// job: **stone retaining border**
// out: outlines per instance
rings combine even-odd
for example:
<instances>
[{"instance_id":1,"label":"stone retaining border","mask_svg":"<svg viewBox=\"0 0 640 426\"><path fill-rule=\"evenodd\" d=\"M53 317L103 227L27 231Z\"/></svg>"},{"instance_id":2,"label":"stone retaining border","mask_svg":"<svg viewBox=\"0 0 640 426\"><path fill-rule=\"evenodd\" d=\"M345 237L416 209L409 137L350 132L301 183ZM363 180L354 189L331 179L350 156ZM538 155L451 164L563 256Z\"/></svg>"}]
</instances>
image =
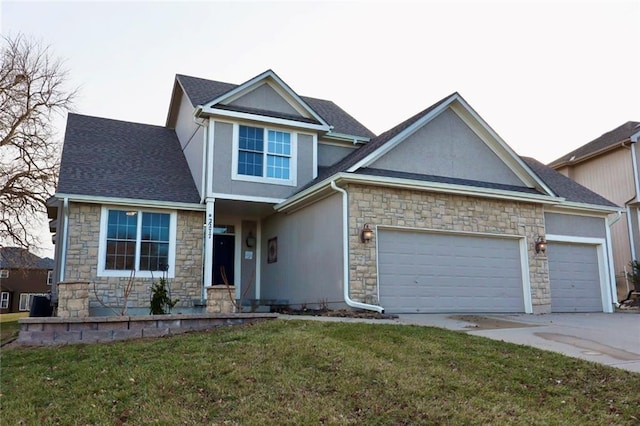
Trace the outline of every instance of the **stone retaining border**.
<instances>
[{"instance_id":1,"label":"stone retaining border","mask_svg":"<svg viewBox=\"0 0 640 426\"><path fill-rule=\"evenodd\" d=\"M251 313L233 313L231 314L174 314L166 315L120 316L77 318L37 317L22 318L18 320L21 327L16 343L21 345L36 346L46 346L83 343L87 344L180 334L191 331L204 330L224 326L248 324L278 318L277 314L265 313L261 314Z\"/></svg>"}]
</instances>

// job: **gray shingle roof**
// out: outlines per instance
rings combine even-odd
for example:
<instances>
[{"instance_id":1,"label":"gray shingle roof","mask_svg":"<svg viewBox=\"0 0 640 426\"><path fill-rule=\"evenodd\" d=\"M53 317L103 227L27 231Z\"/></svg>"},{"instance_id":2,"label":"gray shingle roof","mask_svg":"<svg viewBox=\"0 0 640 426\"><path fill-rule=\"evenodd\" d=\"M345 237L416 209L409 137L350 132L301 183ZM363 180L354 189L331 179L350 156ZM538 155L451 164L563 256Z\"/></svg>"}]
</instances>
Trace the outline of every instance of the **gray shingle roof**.
<instances>
[{"instance_id":1,"label":"gray shingle roof","mask_svg":"<svg viewBox=\"0 0 640 426\"><path fill-rule=\"evenodd\" d=\"M578 161L582 158L587 157L597 152L615 145L630 138L630 136L639 131L640 131L640 122L629 121L606 133L586 144L555 160L548 165L552 167L571 161ZM572 160L570 159L576 157Z\"/></svg>"},{"instance_id":2,"label":"gray shingle roof","mask_svg":"<svg viewBox=\"0 0 640 426\"><path fill-rule=\"evenodd\" d=\"M594 205L612 207L620 207L608 200L553 169L532 158L526 157L521 157L524 162L544 181L547 186L559 196L564 198L568 201Z\"/></svg>"},{"instance_id":3,"label":"gray shingle roof","mask_svg":"<svg viewBox=\"0 0 640 426\"><path fill-rule=\"evenodd\" d=\"M429 182L451 184L477 187L502 190L541 195L542 193L534 188L489 182L465 179L442 176L428 175L387 170L370 168L360 168L355 173L365 175L390 177L394 178L409 179Z\"/></svg>"},{"instance_id":4,"label":"gray shingle roof","mask_svg":"<svg viewBox=\"0 0 640 426\"><path fill-rule=\"evenodd\" d=\"M185 158L174 130L163 127L88 116L70 113L68 117L60 170L57 192L66 194L190 203L200 203L200 198Z\"/></svg>"},{"instance_id":5,"label":"gray shingle roof","mask_svg":"<svg viewBox=\"0 0 640 426\"><path fill-rule=\"evenodd\" d=\"M376 135L347 113L341 108L331 101L302 96L300 96L311 108L329 124L333 126L333 132L349 135L367 138L372 138ZM238 87L239 85L177 74L176 78L182 86L193 106L204 104Z\"/></svg>"},{"instance_id":6,"label":"gray shingle roof","mask_svg":"<svg viewBox=\"0 0 640 426\"><path fill-rule=\"evenodd\" d=\"M41 269L52 270L54 267L54 263L53 259L47 258L41 258L25 249L17 247L0 247L0 269Z\"/></svg>"}]
</instances>

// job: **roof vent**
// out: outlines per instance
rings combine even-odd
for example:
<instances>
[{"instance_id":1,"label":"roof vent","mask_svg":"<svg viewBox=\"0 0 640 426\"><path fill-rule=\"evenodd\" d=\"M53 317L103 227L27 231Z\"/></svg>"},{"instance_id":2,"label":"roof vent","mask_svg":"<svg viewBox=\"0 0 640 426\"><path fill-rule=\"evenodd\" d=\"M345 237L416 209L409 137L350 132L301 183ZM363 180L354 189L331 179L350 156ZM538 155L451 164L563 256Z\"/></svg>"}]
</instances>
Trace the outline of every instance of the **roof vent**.
<instances>
[{"instance_id":1,"label":"roof vent","mask_svg":"<svg viewBox=\"0 0 640 426\"><path fill-rule=\"evenodd\" d=\"M575 158L575 155L574 155L568 160L571 161L575 160L576 156Z\"/></svg>"}]
</instances>

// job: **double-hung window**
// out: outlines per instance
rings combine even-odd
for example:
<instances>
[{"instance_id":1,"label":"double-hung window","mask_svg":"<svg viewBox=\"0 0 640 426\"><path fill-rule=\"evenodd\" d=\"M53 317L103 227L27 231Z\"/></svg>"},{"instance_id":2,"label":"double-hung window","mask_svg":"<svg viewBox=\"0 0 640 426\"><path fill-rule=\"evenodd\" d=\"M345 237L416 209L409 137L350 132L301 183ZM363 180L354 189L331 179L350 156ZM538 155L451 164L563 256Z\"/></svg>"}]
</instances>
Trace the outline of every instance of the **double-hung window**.
<instances>
[{"instance_id":1,"label":"double-hung window","mask_svg":"<svg viewBox=\"0 0 640 426\"><path fill-rule=\"evenodd\" d=\"M175 213L140 211L104 208L102 217L99 259L99 274L103 276L129 276L131 271L135 271L136 276L146 277L154 275L158 276L164 271L169 271L169 276L173 276L173 262L175 250Z\"/></svg>"},{"instance_id":2,"label":"double-hung window","mask_svg":"<svg viewBox=\"0 0 640 426\"><path fill-rule=\"evenodd\" d=\"M9 307L9 299L10 295L9 292L1 292L0 295L0 309L8 309Z\"/></svg>"},{"instance_id":3,"label":"double-hung window","mask_svg":"<svg viewBox=\"0 0 640 426\"><path fill-rule=\"evenodd\" d=\"M295 135L284 131L240 125L237 129L237 154L235 178L242 180L260 181L279 184L295 185L295 163L294 159L295 143Z\"/></svg>"}]
</instances>

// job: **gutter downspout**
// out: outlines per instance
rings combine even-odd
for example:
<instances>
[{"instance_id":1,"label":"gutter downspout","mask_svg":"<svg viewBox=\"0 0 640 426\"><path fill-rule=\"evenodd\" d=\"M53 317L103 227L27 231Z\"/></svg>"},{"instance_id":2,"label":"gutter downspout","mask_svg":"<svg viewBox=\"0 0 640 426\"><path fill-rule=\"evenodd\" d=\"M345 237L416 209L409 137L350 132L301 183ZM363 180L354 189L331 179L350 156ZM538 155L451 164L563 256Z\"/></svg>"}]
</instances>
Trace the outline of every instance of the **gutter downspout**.
<instances>
[{"instance_id":1,"label":"gutter downspout","mask_svg":"<svg viewBox=\"0 0 640 426\"><path fill-rule=\"evenodd\" d=\"M609 288L611 295L611 299L613 303L616 307L620 306L617 296L617 285L615 275L615 270L613 260L613 256L611 240L611 228L615 223L619 221L622 215L622 211L618 211L615 217L606 220L606 233L607 251L606 255L608 259L609 267L609 274L610 284Z\"/></svg>"},{"instance_id":2,"label":"gutter downspout","mask_svg":"<svg viewBox=\"0 0 640 426\"><path fill-rule=\"evenodd\" d=\"M636 151L637 150L638 140L640 133L637 133L631 137L631 144L630 144L632 159L632 164L635 184L636 196L636 201L640 202L640 174L638 168L638 159Z\"/></svg>"},{"instance_id":3,"label":"gutter downspout","mask_svg":"<svg viewBox=\"0 0 640 426\"><path fill-rule=\"evenodd\" d=\"M368 304L354 301L350 298L349 275L349 254L348 209L348 195L346 191L335 184L335 180L331 180L330 184L332 189L338 192L342 193L342 205L343 213L342 217L343 231L343 253L344 265L343 278L344 300L347 305L354 308L376 311L379 313L384 313L384 309L381 306Z\"/></svg>"},{"instance_id":4,"label":"gutter downspout","mask_svg":"<svg viewBox=\"0 0 640 426\"><path fill-rule=\"evenodd\" d=\"M630 138L631 143L630 145L632 161L633 172L635 184L635 201L640 203L640 174L638 168L638 159L636 151L638 144L638 139L640 135L640 131ZM632 260L638 259L637 254L635 249L634 238L634 234L632 226L631 217L631 211L629 207L627 207L628 223L628 229L630 242L631 254Z\"/></svg>"}]
</instances>

